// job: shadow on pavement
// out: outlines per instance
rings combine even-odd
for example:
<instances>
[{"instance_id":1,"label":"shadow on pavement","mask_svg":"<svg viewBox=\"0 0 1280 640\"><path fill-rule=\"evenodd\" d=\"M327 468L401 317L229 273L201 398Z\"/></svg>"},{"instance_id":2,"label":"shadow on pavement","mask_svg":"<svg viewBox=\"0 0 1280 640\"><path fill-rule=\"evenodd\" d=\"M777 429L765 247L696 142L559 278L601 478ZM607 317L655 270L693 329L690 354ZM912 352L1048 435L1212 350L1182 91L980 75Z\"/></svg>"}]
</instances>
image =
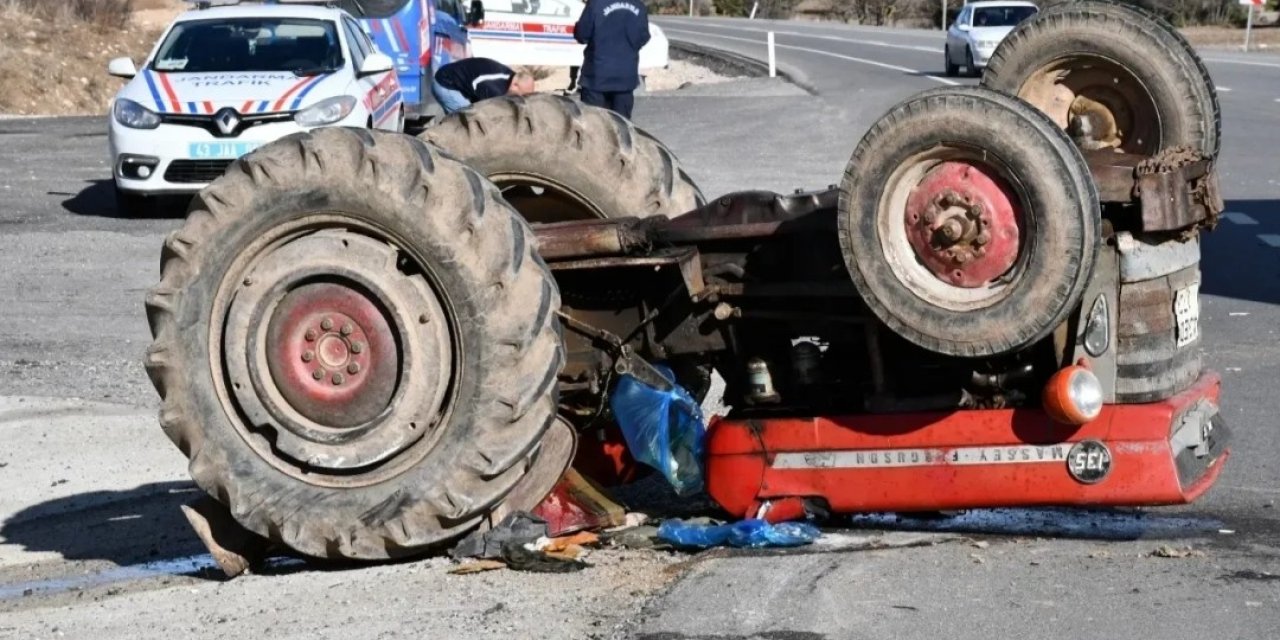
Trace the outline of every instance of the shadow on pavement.
<instances>
[{"instance_id":1,"label":"shadow on pavement","mask_svg":"<svg viewBox=\"0 0 1280 640\"><path fill-rule=\"evenodd\" d=\"M149 199L145 209L138 211L122 211L118 209L113 180L93 180L78 193L61 203L65 210L78 216L127 219L148 218L180 219L185 217L191 200L190 196L160 196Z\"/></svg>"},{"instance_id":2,"label":"shadow on pavement","mask_svg":"<svg viewBox=\"0 0 1280 640\"><path fill-rule=\"evenodd\" d=\"M1202 234L1202 278L1201 293L1229 298L1266 303L1280 303L1280 273L1277 249L1264 243L1258 236L1267 235L1280 235L1280 230L1272 222L1280 208L1280 200L1231 200L1226 202L1225 212L1245 214L1257 224L1241 224L1231 219L1223 219L1214 231Z\"/></svg>"},{"instance_id":3,"label":"shadow on pavement","mask_svg":"<svg viewBox=\"0 0 1280 640\"><path fill-rule=\"evenodd\" d=\"M193 533L179 507L203 494L190 482L166 482L143 485L127 491L101 491L61 498L30 507L13 515L0 526L0 537L10 544L20 545L29 552L54 552L69 560L106 560L121 565L202 554L206 550Z\"/></svg>"}]
</instances>

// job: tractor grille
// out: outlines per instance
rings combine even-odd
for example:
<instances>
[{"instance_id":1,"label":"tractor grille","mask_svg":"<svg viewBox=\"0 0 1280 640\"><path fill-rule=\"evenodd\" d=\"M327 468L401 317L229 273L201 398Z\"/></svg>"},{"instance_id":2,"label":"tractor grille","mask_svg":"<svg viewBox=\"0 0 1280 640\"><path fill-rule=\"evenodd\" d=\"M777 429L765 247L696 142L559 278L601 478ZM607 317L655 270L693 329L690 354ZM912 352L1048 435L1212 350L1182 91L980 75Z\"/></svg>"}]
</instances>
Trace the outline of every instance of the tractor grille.
<instances>
[{"instance_id":1,"label":"tractor grille","mask_svg":"<svg viewBox=\"0 0 1280 640\"><path fill-rule=\"evenodd\" d=\"M229 160L175 160L169 166L165 174L165 180L174 183L203 183L210 182L221 176L233 161Z\"/></svg>"}]
</instances>

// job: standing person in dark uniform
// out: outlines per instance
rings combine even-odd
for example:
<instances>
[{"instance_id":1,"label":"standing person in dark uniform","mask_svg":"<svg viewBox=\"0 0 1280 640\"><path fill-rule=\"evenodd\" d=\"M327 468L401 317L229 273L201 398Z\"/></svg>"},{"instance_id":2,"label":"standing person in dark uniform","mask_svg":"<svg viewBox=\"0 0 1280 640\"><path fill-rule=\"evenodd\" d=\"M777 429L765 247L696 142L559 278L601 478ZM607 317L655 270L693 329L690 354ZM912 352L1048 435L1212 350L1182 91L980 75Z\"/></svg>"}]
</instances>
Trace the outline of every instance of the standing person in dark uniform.
<instances>
[{"instance_id":1,"label":"standing person in dark uniform","mask_svg":"<svg viewBox=\"0 0 1280 640\"><path fill-rule=\"evenodd\" d=\"M586 45L579 79L580 93L585 104L609 108L630 120L634 103L633 91L639 84L639 51L650 39L647 10L642 0L589 0L575 26L574 36L577 41Z\"/></svg>"},{"instance_id":2,"label":"standing person in dark uniform","mask_svg":"<svg viewBox=\"0 0 1280 640\"><path fill-rule=\"evenodd\" d=\"M433 76L432 92L447 115L485 99L506 95L527 95L534 92L535 84L531 75L522 71L516 71L494 60L486 58L466 58L441 66Z\"/></svg>"}]
</instances>

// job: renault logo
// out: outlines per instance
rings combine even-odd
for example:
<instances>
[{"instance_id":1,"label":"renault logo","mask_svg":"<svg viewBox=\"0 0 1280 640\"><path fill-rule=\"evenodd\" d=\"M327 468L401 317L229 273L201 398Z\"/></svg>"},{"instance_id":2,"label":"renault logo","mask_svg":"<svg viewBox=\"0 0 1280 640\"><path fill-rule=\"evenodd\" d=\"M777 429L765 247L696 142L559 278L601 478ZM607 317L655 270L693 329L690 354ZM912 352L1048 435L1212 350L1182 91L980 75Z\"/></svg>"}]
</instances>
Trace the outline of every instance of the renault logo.
<instances>
[{"instance_id":1,"label":"renault logo","mask_svg":"<svg viewBox=\"0 0 1280 640\"><path fill-rule=\"evenodd\" d=\"M239 126L241 122L240 116L231 108L224 108L217 113L214 119L221 133L225 136L229 136L233 134Z\"/></svg>"}]
</instances>

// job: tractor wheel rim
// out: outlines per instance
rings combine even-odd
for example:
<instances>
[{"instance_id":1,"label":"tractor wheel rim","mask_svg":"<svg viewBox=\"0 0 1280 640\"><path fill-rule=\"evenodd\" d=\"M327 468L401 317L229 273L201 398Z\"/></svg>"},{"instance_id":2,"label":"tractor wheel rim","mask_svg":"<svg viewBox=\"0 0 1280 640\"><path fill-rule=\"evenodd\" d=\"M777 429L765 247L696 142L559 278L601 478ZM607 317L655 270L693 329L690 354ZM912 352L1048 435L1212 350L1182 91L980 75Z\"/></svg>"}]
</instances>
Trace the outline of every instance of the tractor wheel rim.
<instances>
[{"instance_id":1,"label":"tractor wheel rim","mask_svg":"<svg viewBox=\"0 0 1280 640\"><path fill-rule=\"evenodd\" d=\"M411 464L404 453L430 437L447 409L454 373L453 323L435 289L417 269L404 269L405 254L388 241L344 230L326 230L289 239L265 250L249 266L229 305L221 347L235 412L244 416L240 427L250 439L264 434L271 443L269 451L287 471L314 482L319 474L365 473L391 462Z\"/></svg>"},{"instance_id":2,"label":"tractor wheel rim","mask_svg":"<svg viewBox=\"0 0 1280 640\"><path fill-rule=\"evenodd\" d=\"M268 366L274 383L291 407L304 417L320 425L335 428L352 428L371 421L390 406L401 371L399 349L387 317L378 304L352 283L320 283L304 284L286 293L275 307L270 319L266 346Z\"/></svg>"},{"instance_id":3,"label":"tractor wheel rim","mask_svg":"<svg viewBox=\"0 0 1280 640\"><path fill-rule=\"evenodd\" d=\"M988 153L963 147L941 146L906 159L890 175L878 207L877 226L881 249L895 277L913 294L932 305L953 311L970 311L990 307L1010 294L1032 238L1023 203L1011 174Z\"/></svg>"},{"instance_id":4,"label":"tractor wheel rim","mask_svg":"<svg viewBox=\"0 0 1280 640\"><path fill-rule=\"evenodd\" d=\"M1138 74L1118 62L1090 53L1064 54L1030 74L1018 90L1018 96L1046 114L1084 150L1116 150L1134 154L1153 155L1163 147L1161 115L1146 85Z\"/></svg>"},{"instance_id":5,"label":"tractor wheel rim","mask_svg":"<svg viewBox=\"0 0 1280 640\"><path fill-rule=\"evenodd\" d=\"M908 197L904 220L908 241L920 262L937 278L958 287L973 289L985 286L1011 269L1016 261L1021 233L1016 198L998 175L989 167L966 161L946 161L929 170Z\"/></svg>"}]
</instances>

